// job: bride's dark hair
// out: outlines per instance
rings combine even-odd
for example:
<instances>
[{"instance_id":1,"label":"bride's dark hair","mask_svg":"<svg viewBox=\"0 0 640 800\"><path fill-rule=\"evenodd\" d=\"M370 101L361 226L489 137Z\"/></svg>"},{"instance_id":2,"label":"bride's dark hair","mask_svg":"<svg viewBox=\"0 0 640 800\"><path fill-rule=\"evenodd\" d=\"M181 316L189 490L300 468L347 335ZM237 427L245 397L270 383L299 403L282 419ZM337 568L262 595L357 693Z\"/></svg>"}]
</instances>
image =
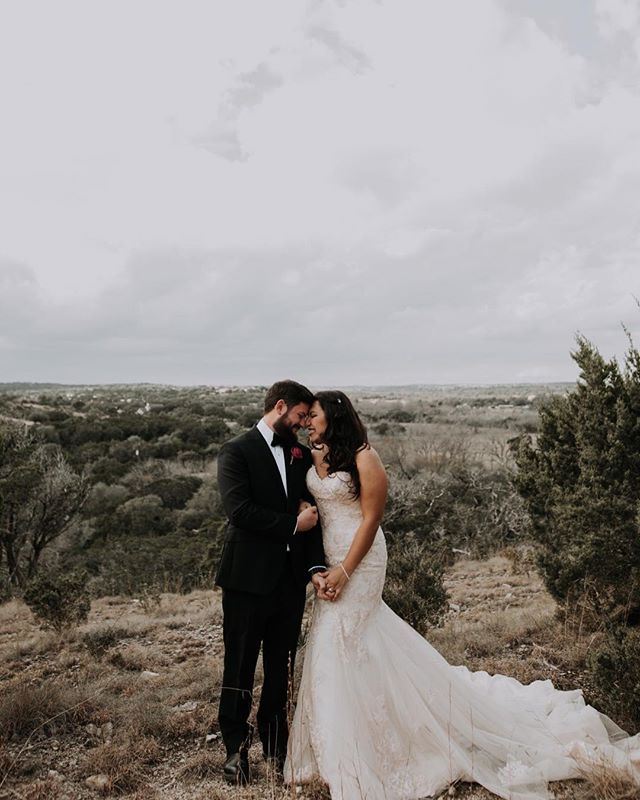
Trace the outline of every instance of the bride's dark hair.
<instances>
[{"instance_id":1,"label":"bride's dark hair","mask_svg":"<svg viewBox=\"0 0 640 800\"><path fill-rule=\"evenodd\" d=\"M349 473L351 477L352 490L355 497L360 497L360 481L355 459L358 452L369 447L367 431L359 416L348 397L341 391L331 390L316 392L315 398L322 408L326 419L326 429L324 433L322 442L328 448L323 460L328 466L328 474L344 471Z\"/></svg>"}]
</instances>

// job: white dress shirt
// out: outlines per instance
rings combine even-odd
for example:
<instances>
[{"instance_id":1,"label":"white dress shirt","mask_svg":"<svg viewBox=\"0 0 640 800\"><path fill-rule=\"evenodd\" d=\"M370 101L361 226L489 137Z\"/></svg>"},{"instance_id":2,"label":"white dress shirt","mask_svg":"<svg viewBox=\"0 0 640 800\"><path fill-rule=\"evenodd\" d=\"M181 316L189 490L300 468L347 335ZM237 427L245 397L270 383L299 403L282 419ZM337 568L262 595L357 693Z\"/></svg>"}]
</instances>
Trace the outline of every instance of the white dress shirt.
<instances>
[{"instance_id":1,"label":"white dress shirt","mask_svg":"<svg viewBox=\"0 0 640 800\"><path fill-rule=\"evenodd\" d=\"M288 496L285 456L282 446L272 446L273 437L275 432L266 422L263 418L255 425L265 440L275 460L280 473L285 493ZM309 572L315 570L326 569L325 565L317 565L310 568ZM297 533L297 520L293 533ZM287 543L287 551L290 551L290 547Z\"/></svg>"}]
</instances>

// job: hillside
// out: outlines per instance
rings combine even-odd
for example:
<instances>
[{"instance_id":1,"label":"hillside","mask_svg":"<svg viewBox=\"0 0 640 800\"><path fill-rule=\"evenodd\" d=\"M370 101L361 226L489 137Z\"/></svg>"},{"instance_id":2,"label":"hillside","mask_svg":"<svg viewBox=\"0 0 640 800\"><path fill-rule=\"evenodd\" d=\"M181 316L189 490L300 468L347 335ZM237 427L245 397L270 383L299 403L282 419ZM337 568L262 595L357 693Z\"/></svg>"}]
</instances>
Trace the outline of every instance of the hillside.
<instances>
[{"instance_id":1,"label":"hillside","mask_svg":"<svg viewBox=\"0 0 640 800\"><path fill-rule=\"evenodd\" d=\"M280 798L295 796L268 776L259 758L259 746L252 747L256 780L247 790L231 790L219 779L224 753L215 722L222 653L220 594L200 589L184 596L172 594L108 597L94 601L88 623L62 637L38 630L27 607L15 600L0 607L0 731L6 740L0 750L0 800L87 800L103 793L124 795L141 800L195 800ZM549 677L562 688L584 686L583 666L594 636L583 636L579 627L559 623L554 615L555 606L535 574L528 574L511 553L482 561L460 559L446 574L451 607L442 628L431 631L429 639L453 663L510 674L525 681ZM599 787L577 781L554 787L554 797L572 799L635 797L609 778ZM490 797L476 786L455 788L455 795L470 800ZM294 795L319 800L329 797L319 785Z\"/></svg>"}]
</instances>

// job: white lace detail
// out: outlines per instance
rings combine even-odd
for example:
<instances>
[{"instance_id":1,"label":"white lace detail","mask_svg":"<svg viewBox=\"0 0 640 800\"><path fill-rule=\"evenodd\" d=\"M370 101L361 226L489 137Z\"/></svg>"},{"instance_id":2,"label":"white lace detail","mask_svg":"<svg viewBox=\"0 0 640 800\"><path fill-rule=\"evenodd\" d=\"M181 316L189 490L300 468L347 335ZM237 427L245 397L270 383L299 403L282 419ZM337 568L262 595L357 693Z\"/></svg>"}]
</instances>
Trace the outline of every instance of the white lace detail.
<instances>
[{"instance_id":1,"label":"white lace detail","mask_svg":"<svg viewBox=\"0 0 640 800\"><path fill-rule=\"evenodd\" d=\"M435 796L456 780L476 780L496 795L513 800L541 800L548 797L547 781L579 777L584 766L606 755L613 764L626 769L640 781L640 737L626 738L616 725L585 704L580 691L556 691L549 681L537 681L525 687L512 678L450 666L432 646L384 605L382 598L387 556L383 533L379 529L371 548L346 585L338 602L316 601L306 647L298 701L291 730L285 776L293 774L300 783L319 775L330 787L332 800L407 800ZM318 506L327 560L332 566L344 559L362 519L360 504L349 490L349 473L342 472L322 479L312 466L306 480Z\"/></svg>"},{"instance_id":2,"label":"white lace detail","mask_svg":"<svg viewBox=\"0 0 640 800\"><path fill-rule=\"evenodd\" d=\"M525 784L531 780L532 776L532 772L531 767L516 758L510 758L507 762L505 766L498 770L498 775L502 783L507 787L511 787L520 784Z\"/></svg>"}]
</instances>

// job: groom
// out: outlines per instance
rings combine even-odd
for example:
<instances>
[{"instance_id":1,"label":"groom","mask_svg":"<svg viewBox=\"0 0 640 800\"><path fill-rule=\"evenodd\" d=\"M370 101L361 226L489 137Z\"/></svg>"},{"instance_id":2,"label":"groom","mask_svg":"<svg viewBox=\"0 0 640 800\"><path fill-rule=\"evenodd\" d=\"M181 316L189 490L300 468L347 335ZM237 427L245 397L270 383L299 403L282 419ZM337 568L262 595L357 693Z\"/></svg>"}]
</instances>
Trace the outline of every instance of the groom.
<instances>
[{"instance_id":1,"label":"groom","mask_svg":"<svg viewBox=\"0 0 640 800\"><path fill-rule=\"evenodd\" d=\"M305 477L312 462L310 451L298 444L296 434L306 423L313 396L307 388L291 380L276 382L266 393L263 417L254 428L225 443L218 456L218 485L228 521L216 582L223 590L224 672L218 718L227 756L223 772L229 783L245 784L251 779L247 753L254 728L248 723L257 658L262 645L264 680L257 715L257 724L265 758L281 771L285 760L288 734L287 715L288 690L305 603L306 586L310 577L317 589L323 589L324 554L316 509L313 505L298 513L301 498L314 503L306 488Z\"/></svg>"}]
</instances>

